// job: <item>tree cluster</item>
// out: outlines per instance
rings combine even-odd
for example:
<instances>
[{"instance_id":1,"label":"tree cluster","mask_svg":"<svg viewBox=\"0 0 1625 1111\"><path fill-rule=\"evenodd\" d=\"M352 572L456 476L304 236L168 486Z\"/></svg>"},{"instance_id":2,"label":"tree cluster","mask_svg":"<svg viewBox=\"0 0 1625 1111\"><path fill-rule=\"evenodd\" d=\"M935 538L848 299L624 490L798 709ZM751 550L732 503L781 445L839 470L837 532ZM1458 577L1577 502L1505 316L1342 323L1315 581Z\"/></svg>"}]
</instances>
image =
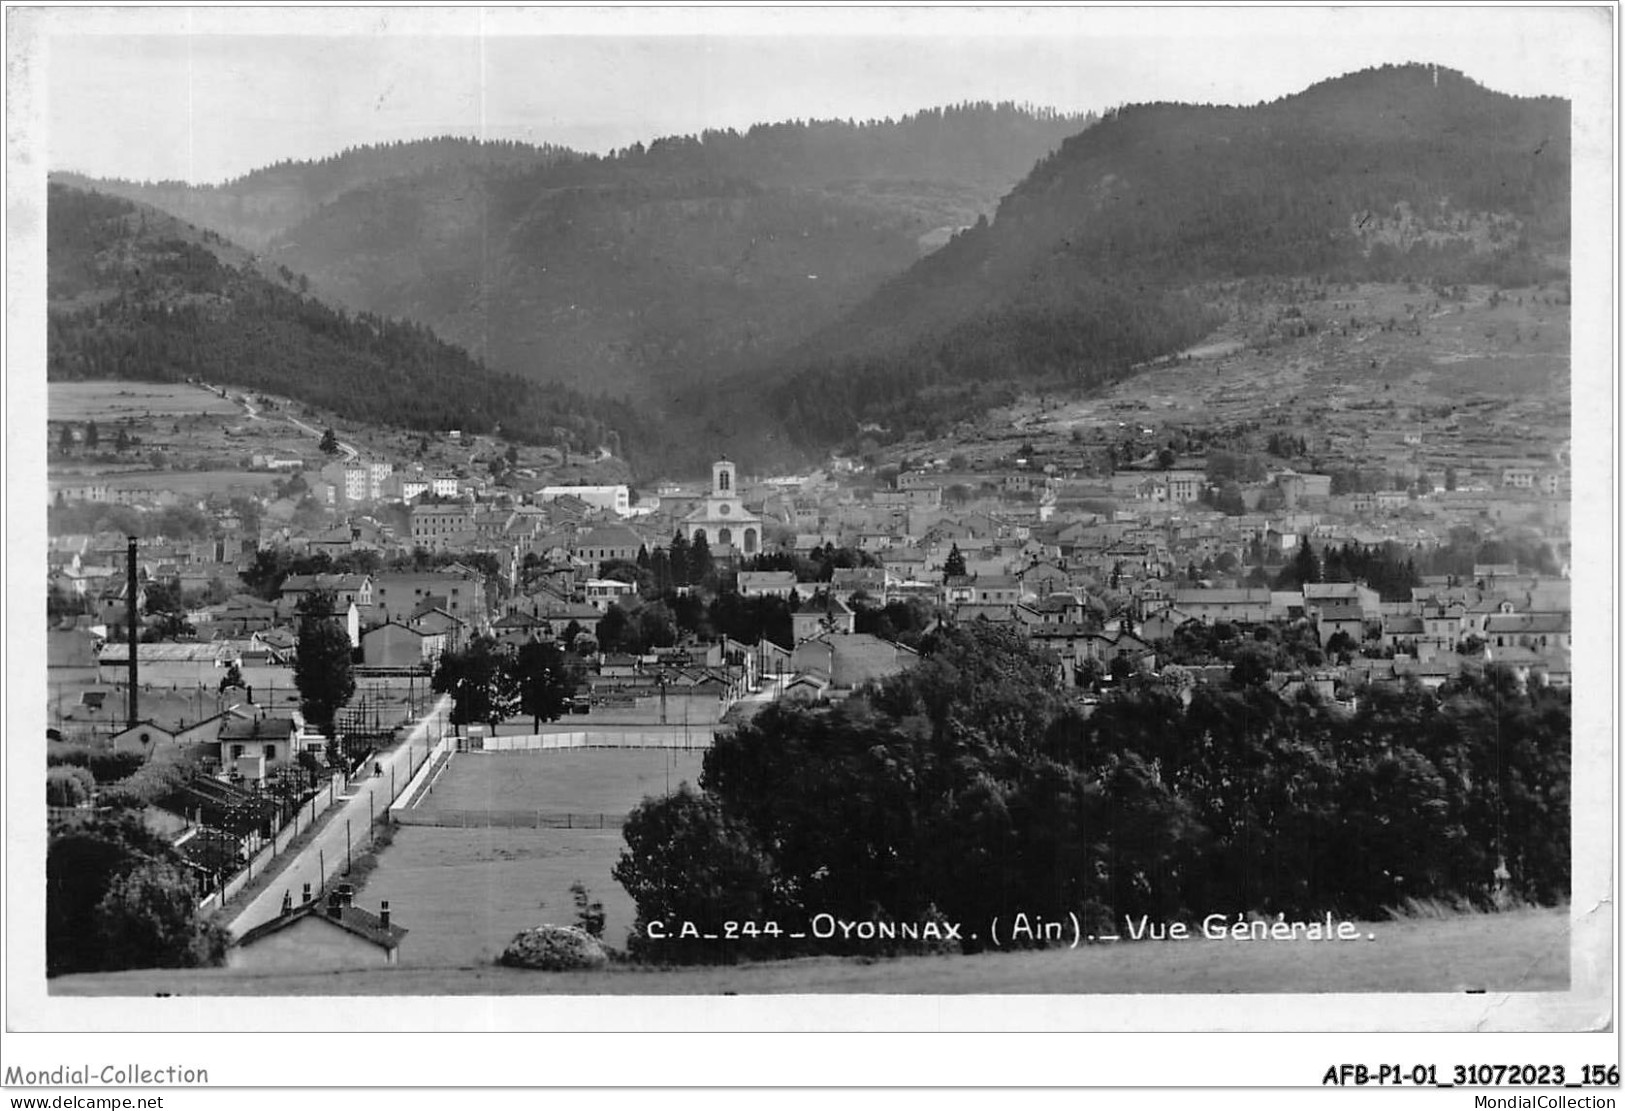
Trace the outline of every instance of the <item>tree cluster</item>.
<instances>
[{"instance_id":1,"label":"tree cluster","mask_svg":"<svg viewBox=\"0 0 1625 1111\"><path fill-rule=\"evenodd\" d=\"M142 967L188 967L216 964L222 960L229 937L222 926L197 914L197 886L179 854L165 839L147 829L136 811L124 809L55 826L48 842L46 862L46 966L48 975Z\"/></svg>"},{"instance_id":2,"label":"tree cluster","mask_svg":"<svg viewBox=\"0 0 1625 1111\"><path fill-rule=\"evenodd\" d=\"M617 876L639 905L633 951L657 960L731 959L746 952L736 943L663 943L642 933L644 923L676 915L714 933L728 919L751 918L803 924L820 911L855 920L917 921L939 914L967 925L967 946L986 944L988 922L1022 911L1122 928L1125 915L1192 921L1212 912L1375 918L1407 899L1462 899L1487 908L1515 899L1550 905L1567 897L1570 709L1567 692L1522 686L1504 669L1466 676L1435 693L1420 688L1372 689L1353 715L1306 694L1284 701L1239 666L1240 686L1175 689L1156 681L1124 684L1087 717L1061 699L1052 658L991 627L971 626L928 637L920 665L833 709L773 705L719 741L707 755L699 790L646 801L630 816ZM777 956L841 943L751 941L748 953Z\"/></svg>"},{"instance_id":3,"label":"tree cluster","mask_svg":"<svg viewBox=\"0 0 1625 1111\"><path fill-rule=\"evenodd\" d=\"M486 724L492 727L521 713L531 716L537 729L542 721L554 721L564 714L579 682L560 645L550 642L531 641L515 647L502 645L493 638L484 636L473 639L465 649L440 655L430 684L435 692L452 695L453 705L450 720L455 725Z\"/></svg>"}]
</instances>

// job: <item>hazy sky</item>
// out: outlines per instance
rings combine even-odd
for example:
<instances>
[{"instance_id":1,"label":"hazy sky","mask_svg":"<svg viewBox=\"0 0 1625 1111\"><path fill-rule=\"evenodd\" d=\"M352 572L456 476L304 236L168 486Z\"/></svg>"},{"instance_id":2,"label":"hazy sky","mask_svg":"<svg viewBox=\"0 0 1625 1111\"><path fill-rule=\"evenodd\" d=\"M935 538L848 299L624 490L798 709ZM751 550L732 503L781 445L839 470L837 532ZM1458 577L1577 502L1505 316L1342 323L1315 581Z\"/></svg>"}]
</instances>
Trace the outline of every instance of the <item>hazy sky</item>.
<instances>
[{"instance_id":1,"label":"hazy sky","mask_svg":"<svg viewBox=\"0 0 1625 1111\"><path fill-rule=\"evenodd\" d=\"M278 160L323 156L359 144L449 133L606 149L667 134L793 118L890 116L959 100L1013 99L1078 111L1146 100L1250 103L1294 92L1318 80L1383 62L1426 61L1448 65L1499 91L1559 95L1613 57L1606 9L1501 7L1095 8L594 9L291 8L287 9L11 9L11 54L26 59L7 79L14 101L36 124L14 136L42 155L46 167L139 179L223 180Z\"/></svg>"}]
</instances>

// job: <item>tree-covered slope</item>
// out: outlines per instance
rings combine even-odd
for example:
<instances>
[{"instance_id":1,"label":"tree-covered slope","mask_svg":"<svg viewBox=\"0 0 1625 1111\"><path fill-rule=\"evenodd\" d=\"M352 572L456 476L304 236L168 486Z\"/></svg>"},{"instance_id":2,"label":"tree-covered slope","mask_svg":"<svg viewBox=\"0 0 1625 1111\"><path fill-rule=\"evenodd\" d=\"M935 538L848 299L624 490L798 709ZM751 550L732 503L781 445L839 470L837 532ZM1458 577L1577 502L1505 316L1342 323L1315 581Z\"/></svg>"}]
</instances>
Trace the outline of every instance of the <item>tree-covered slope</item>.
<instances>
[{"instance_id":1,"label":"tree-covered slope","mask_svg":"<svg viewBox=\"0 0 1625 1111\"><path fill-rule=\"evenodd\" d=\"M630 449L650 439L625 405L494 372L419 324L336 310L305 292L299 275L261 273L242 249L172 217L120 199L52 184L48 203L48 377L55 379L126 378L153 381L200 379L284 394L355 420L426 430L457 428L480 433L498 429L511 439L595 448L616 432Z\"/></svg>"},{"instance_id":2,"label":"tree-covered slope","mask_svg":"<svg viewBox=\"0 0 1625 1111\"><path fill-rule=\"evenodd\" d=\"M108 190L148 202L265 251L274 262L306 275L324 300L355 310L422 322L496 369L591 390L658 398L723 371L750 370L840 315L993 206L1034 163L1091 120L1013 105L980 103L923 111L897 121L790 121L662 139L601 156L453 141L357 151L320 163L284 164L211 189L110 183Z\"/></svg>"},{"instance_id":3,"label":"tree-covered slope","mask_svg":"<svg viewBox=\"0 0 1625 1111\"><path fill-rule=\"evenodd\" d=\"M779 368L787 379L771 399L778 416L806 444L841 442L865 424L917 429L953 419L1000 396L1010 383L1041 381L1088 387L1124 374L1137 362L1183 348L1213 323L1196 293L1204 281L1272 275L1311 276L1333 281L1400 280L1517 284L1564 274L1568 255L1569 104L1558 99L1519 99L1483 89L1458 73L1424 65L1376 69L1316 85L1302 94L1250 108L1156 104L1124 108L1066 142L1001 201L995 219L965 231L836 323L813 336Z\"/></svg>"}]
</instances>

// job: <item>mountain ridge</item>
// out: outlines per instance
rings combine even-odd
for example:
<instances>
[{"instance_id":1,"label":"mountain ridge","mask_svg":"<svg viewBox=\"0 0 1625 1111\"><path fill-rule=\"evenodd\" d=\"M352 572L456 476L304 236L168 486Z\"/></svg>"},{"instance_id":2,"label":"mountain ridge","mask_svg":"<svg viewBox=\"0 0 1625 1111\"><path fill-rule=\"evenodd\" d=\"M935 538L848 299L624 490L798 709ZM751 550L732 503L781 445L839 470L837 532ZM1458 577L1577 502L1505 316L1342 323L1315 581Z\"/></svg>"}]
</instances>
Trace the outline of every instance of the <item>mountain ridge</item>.
<instances>
[{"instance_id":1,"label":"mountain ridge","mask_svg":"<svg viewBox=\"0 0 1625 1111\"><path fill-rule=\"evenodd\" d=\"M720 372L746 370L858 303L885 279L901 272L937 239L986 211L1038 158L1091 118L977 101L882 121L796 120L658 139L607 154L498 159L473 167L451 159L357 182L272 229L272 216L294 210L272 196L255 202L275 211L254 225L265 232L248 244L309 278L315 291L346 308L420 320L499 370L662 403ZM188 211L187 218L222 231L220 214ZM188 198L164 195L173 212Z\"/></svg>"},{"instance_id":2,"label":"mountain ridge","mask_svg":"<svg viewBox=\"0 0 1625 1111\"><path fill-rule=\"evenodd\" d=\"M1327 281L1379 280L1523 283L1563 276L1568 247L1568 102L1497 94L1441 66L1409 65L1361 71L1252 108L1156 104L1117 109L1043 159L1001 202L994 217L963 232L779 362L769 408L805 447L849 443L860 426L933 432L1025 383L1086 390L1129 374L1134 365L1186 347L1214 323L1197 292L1204 283L1262 276L1315 276Z\"/></svg>"}]
</instances>

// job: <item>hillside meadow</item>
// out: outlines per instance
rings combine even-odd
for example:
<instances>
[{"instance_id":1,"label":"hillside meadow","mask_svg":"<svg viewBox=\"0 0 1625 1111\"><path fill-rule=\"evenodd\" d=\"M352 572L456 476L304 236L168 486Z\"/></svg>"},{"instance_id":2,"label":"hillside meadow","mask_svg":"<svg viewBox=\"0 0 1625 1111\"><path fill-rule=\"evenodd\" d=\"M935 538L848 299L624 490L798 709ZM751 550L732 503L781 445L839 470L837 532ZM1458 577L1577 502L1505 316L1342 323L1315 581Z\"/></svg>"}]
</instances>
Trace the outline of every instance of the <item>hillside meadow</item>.
<instances>
[{"instance_id":1,"label":"hillside meadow","mask_svg":"<svg viewBox=\"0 0 1625 1111\"><path fill-rule=\"evenodd\" d=\"M151 416L173 417L199 415L241 416L242 410L237 404L212 392L185 383L156 383L133 381L96 380L92 381L52 381L47 384L49 419L59 421L95 420L101 422Z\"/></svg>"}]
</instances>

